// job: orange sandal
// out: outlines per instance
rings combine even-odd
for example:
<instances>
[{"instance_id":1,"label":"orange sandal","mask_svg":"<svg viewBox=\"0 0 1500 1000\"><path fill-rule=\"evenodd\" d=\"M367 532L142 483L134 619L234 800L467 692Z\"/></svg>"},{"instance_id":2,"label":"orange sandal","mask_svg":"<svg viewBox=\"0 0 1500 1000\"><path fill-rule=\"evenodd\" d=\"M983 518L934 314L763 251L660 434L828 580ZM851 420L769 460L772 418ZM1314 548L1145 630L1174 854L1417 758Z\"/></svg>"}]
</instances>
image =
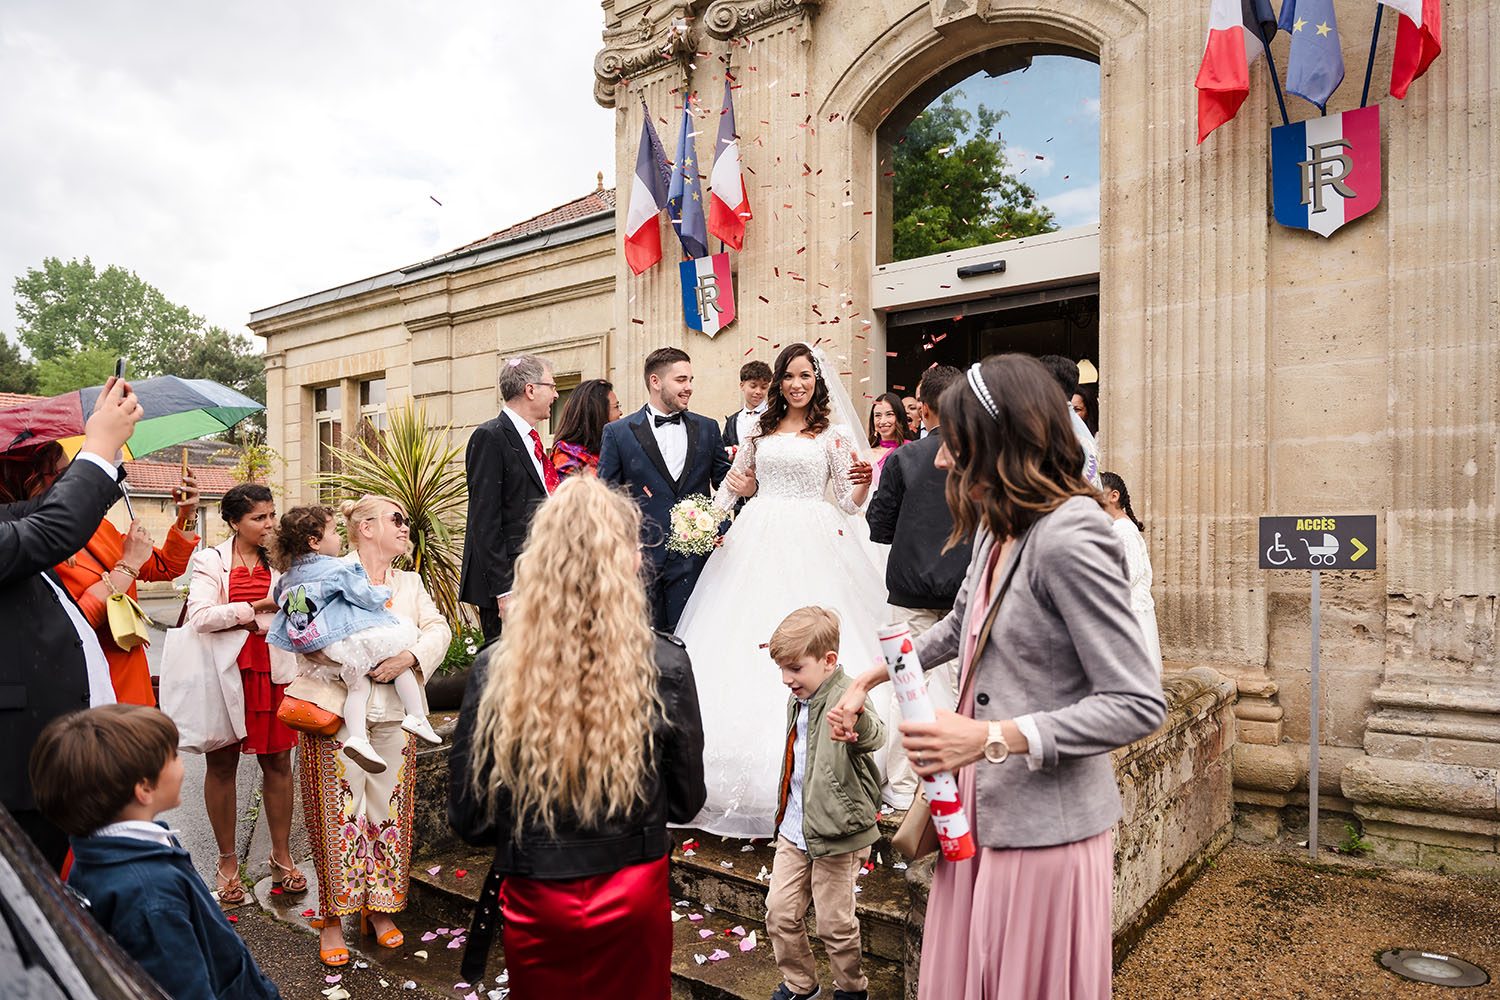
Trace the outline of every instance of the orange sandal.
<instances>
[{"instance_id":1,"label":"orange sandal","mask_svg":"<svg viewBox=\"0 0 1500 1000\"><path fill-rule=\"evenodd\" d=\"M234 875L228 877L224 876L221 870L216 870L215 875L216 896L219 903L224 906L234 907L244 904L246 900L246 891L240 877L237 863ZM223 859L237 859L237 854L233 852L218 855L221 863Z\"/></svg>"},{"instance_id":2,"label":"orange sandal","mask_svg":"<svg viewBox=\"0 0 1500 1000\"><path fill-rule=\"evenodd\" d=\"M284 894L298 895L307 891L308 885L305 875L294 865L282 865L272 855L268 860L268 864L272 870L272 887L282 889ZM276 872L280 872L280 879L277 878Z\"/></svg>"},{"instance_id":3,"label":"orange sandal","mask_svg":"<svg viewBox=\"0 0 1500 1000\"><path fill-rule=\"evenodd\" d=\"M404 935L398 928L393 927L376 938L378 945L388 949L395 949L401 947L404 943ZM368 936L374 933L369 909L361 909L361 934Z\"/></svg>"},{"instance_id":4,"label":"orange sandal","mask_svg":"<svg viewBox=\"0 0 1500 1000\"><path fill-rule=\"evenodd\" d=\"M325 967L338 968L349 964L350 954L346 945L329 949L319 948L319 960ZM337 925L341 922L339 917L316 917L308 919L308 926L320 930L327 926Z\"/></svg>"}]
</instances>

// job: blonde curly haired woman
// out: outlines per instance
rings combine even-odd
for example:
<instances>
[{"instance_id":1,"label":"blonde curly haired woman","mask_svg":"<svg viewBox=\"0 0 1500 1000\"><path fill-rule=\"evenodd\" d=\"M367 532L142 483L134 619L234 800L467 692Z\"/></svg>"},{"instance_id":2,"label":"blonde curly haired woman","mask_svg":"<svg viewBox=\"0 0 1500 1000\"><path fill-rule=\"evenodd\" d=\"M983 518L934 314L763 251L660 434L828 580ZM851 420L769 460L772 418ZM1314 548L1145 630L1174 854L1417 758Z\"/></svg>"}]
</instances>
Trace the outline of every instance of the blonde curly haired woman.
<instances>
[{"instance_id":1,"label":"blonde curly haired woman","mask_svg":"<svg viewBox=\"0 0 1500 1000\"><path fill-rule=\"evenodd\" d=\"M651 630L639 553L640 513L634 502L593 477L571 477L538 509L516 571L512 600L501 637L482 651L470 678L450 757L450 823L470 844L495 847L494 863L480 899L470 946L484 954L497 916L502 917L504 950L513 1000L574 996L658 999L669 995L672 936L668 882L668 824L689 822L705 802L701 722L691 664L682 644Z\"/></svg>"}]
</instances>

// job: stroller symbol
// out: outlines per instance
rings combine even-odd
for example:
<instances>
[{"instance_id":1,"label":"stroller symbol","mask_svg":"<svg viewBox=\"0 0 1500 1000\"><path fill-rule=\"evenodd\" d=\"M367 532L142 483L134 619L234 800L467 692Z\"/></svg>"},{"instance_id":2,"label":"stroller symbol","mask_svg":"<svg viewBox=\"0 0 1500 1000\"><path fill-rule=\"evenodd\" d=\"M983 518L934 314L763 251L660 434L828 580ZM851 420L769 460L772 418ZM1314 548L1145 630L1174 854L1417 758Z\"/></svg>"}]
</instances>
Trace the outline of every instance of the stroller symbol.
<instances>
[{"instance_id":1,"label":"stroller symbol","mask_svg":"<svg viewBox=\"0 0 1500 1000\"><path fill-rule=\"evenodd\" d=\"M1322 545L1313 547L1306 538L1301 539L1308 552L1309 562L1313 565L1331 566L1335 563L1337 554L1340 546L1337 538L1330 534L1324 533L1322 537Z\"/></svg>"}]
</instances>

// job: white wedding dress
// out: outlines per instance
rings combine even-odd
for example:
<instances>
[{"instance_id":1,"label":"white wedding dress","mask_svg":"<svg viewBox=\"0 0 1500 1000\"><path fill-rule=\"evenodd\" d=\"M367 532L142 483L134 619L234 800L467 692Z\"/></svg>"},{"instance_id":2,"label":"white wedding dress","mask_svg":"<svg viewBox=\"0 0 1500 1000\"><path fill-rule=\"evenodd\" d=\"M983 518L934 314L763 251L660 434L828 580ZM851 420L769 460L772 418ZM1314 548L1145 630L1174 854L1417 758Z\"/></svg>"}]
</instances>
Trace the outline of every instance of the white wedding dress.
<instances>
[{"instance_id":1,"label":"white wedding dress","mask_svg":"<svg viewBox=\"0 0 1500 1000\"><path fill-rule=\"evenodd\" d=\"M883 574L874 564L851 519L857 512L848 475L857 444L845 428L834 426L813 439L795 433L755 437L737 452L734 469L754 472L759 486L705 566L676 629L691 656L701 708L705 739L706 805L690 826L718 835L759 838L772 836L778 801L778 781L786 740L786 709L789 692L766 648L772 633L789 612L813 604L834 609L841 619L840 660L846 672L856 675L881 659L875 631L884 623L886 598ZM719 506L729 510L733 500L726 486L715 497ZM883 774L885 751L876 753Z\"/></svg>"}]
</instances>

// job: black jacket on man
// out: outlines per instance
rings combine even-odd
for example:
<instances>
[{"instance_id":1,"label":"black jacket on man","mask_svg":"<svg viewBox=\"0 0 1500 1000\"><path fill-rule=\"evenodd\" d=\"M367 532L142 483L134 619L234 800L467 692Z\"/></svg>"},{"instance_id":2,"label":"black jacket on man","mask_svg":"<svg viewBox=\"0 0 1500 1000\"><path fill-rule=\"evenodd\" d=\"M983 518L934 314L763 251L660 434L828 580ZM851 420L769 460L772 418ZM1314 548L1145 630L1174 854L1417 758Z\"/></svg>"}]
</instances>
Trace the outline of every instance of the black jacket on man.
<instances>
[{"instance_id":1,"label":"black jacket on man","mask_svg":"<svg viewBox=\"0 0 1500 1000\"><path fill-rule=\"evenodd\" d=\"M29 755L43 727L59 716L89 707L89 684L82 642L70 617L42 574L82 550L120 494L117 482L91 461L74 461L42 498L0 507L0 631L6 650L0 657L0 802L13 813L35 810L28 770Z\"/></svg>"},{"instance_id":2,"label":"black jacket on man","mask_svg":"<svg viewBox=\"0 0 1500 1000\"><path fill-rule=\"evenodd\" d=\"M742 410L737 410L725 417L721 438L724 447L737 447L740 443L738 436L738 418Z\"/></svg>"},{"instance_id":3,"label":"black jacket on man","mask_svg":"<svg viewBox=\"0 0 1500 1000\"><path fill-rule=\"evenodd\" d=\"M936 434L898 447L885 462L876 493L870 503L866 514L873 542L891 545L885 576L889 603L899 607L942 610L951 608L965 577L971 554L971 542L963 542L944 554L942 550L954 525L945 495L947 472L935 467L934 460L942 442L941 435Z\"/></svg>"},{"instance_id":4,"label":"black jacket on man","mask_svg":"<svg viewBox=\"0 0 1500 1000\"><path fill-rule=\"evenodd\" d=\"M629 814L586 829L567 817L560 818L553 834L539 824L528 821L517 838L509 798L502 788L492 817L474 797L470 784L473 729L494 644L485 648L471 670L450 753L449 822L456 833L472 846L495 847L494 869L501 874L541 879L573 879L605 874L667 856L671 846L665 824L691 822L706 801L703 761L703 733L696 688L688 653L679 641L657 632L654 657L658 672L658 693L664 709L654 727L653 757L645 777L645 793L638 807Z\"/></svg>"},{"instance_id":5,"label":"black jacket on man","mask_svg":"<svg viewBox=\"0 0 1500 1000\"><path fill-rule=\"evenodd\" d=\"M479 608L487 639L499 631L495 600L512 589L515 561L523 547L535 509L548 495L533 459L533 443L523 438L508 414L503 412L475 428L469 440L465 457L468 492L468 506L460 586L460 599Z\"/></svg>"}]
</instances>

